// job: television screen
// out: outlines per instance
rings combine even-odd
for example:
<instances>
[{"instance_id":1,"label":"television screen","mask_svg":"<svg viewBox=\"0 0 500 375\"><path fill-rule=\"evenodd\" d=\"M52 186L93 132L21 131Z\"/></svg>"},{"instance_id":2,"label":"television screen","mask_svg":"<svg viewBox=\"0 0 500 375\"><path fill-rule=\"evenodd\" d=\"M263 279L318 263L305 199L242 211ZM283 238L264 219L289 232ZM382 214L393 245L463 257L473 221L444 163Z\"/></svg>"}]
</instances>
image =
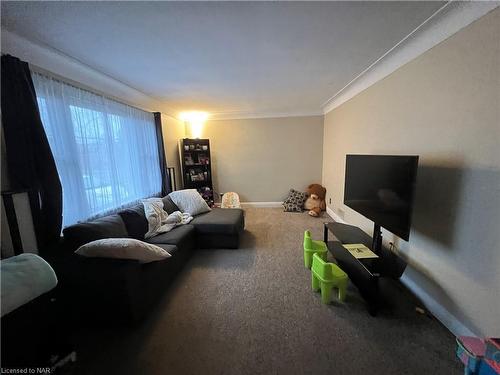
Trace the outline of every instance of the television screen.
<instances>
[{"instance_id":1,"label":"television screen","mask_svg":"<svg viewBox=\"0 0 500 375\"><path fill-rule=\"evenodd\" d=\"M377 224L405 240L409 240L409 235L418 161L418 156L361 155L346 155L345 185L344 194L344 204L363 215Z\"/></svg>"}]
</instances>

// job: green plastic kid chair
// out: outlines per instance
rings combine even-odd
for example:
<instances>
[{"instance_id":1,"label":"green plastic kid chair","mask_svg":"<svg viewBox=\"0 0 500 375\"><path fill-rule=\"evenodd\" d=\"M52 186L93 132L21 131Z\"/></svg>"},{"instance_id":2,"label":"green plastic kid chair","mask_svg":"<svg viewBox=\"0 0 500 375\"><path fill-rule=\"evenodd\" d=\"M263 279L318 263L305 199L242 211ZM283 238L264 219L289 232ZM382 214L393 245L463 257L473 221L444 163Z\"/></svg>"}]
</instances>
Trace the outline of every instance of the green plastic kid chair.
<instances>
[{"instance_id":1,"label":"green plastic kid chair","mask_svg":"<svg viewBox=\"0 0 500 375\"><path fill-rule=\"evenodd\" d=\"M325 262L319 255L314 253L311 272L312 278L312 289L315 291L321 289L322 302L327 305L330 301L331 293L333 287L338 288L338 296L339 300L344 301L345 299L347 285L349 280L347 274L335 264Z\"/></svg>"},{"instance_id":2,"label":"green plastic kid chair","mask_svg":"<svg viewBox=\"0 0 500 375\"><path fill-rule=\"evenodd\" d=\"M311 239L311 235L309 230L306 230L304 234L304 257L305 267L309 269L311 268L313 254L318 253L322 259L327 260L327 250L328 252L327 246L325 242Z\"/></svg>"}]
</instances>

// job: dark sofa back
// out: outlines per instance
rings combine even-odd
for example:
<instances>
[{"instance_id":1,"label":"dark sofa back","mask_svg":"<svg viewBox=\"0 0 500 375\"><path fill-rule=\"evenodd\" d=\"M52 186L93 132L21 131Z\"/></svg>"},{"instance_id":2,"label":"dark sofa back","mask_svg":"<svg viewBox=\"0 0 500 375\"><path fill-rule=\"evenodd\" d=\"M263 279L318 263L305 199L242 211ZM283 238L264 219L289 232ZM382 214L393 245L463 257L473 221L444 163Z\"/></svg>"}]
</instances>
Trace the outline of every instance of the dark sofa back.
<instances>
[{"instance_id":1,"label":"dark sofa back","mask_svg":"<svg viewBox=\"0 0 500 375\"><path fill-rule=\"evenodd\" d=\"M83 244L100 239L109 238L125 238L129 237L128 232L122 219L119 215L114 214L88 222L81 223L66 227L63 231L64 239L64 249L70 251L74 251Z\"/></svg>"},{"instance_id":2,"label":"dark sofa back","mask_svg":"<svg viewBox=\"0 0 500 375\"><path fill-rule=\"evenodd\" d=\"M174 203L170 197L168 195L162 198L162 200L164 205L164 209L169 215L173 212L178 211L180 211L179 207Z\"/></svg>"},{"instance_id":3,"label":"dark sofa back","mask_svg":"<svg viewBox=\"0 0 500 375\"><path fill-rule=\"evenodd\" d=\"M148 223L145 216L143 204L141 203L121 211L117 214L107 216L91 221L77 224L67 227L63 230L64 240L64 249L71 251L75 251L79 246L95 240L109 238L126 238L128 237L140 240L144 240L144 236L148 230ZM164 205L164 210L169 214L180 209L174 203L169 196L162 198Z\"/></svg>"},{"instance_id":4,"label":"dark sofa back","mask_svg":"<svg viewBox=\"0 0 500 375\"><path fill-rule=\"evenodd\" d=\"M121 216L121 217L124 222L125 226L130 237L140 240L144 240L144 237L148 230L148 222L145 216L144 205L141 203L121 211L117 214ZM164 210L169 214L175 211L178 211L179 209L174 203L169 196L165 196L162 200L164 205Z\"/></svg>"},{"instance_id":5,"label":"dark sofa back","mask_svg":"<svg viewBox=\"0 0 500 375\"><path fill-rule=\"evenodd\" d=\"M132 238L140 240L144 240L144 236L148 230L148 222L145 216L144 208L142 203L119 212L118 214L122 219L129 235Z\"/></svg>"}]
</instances>

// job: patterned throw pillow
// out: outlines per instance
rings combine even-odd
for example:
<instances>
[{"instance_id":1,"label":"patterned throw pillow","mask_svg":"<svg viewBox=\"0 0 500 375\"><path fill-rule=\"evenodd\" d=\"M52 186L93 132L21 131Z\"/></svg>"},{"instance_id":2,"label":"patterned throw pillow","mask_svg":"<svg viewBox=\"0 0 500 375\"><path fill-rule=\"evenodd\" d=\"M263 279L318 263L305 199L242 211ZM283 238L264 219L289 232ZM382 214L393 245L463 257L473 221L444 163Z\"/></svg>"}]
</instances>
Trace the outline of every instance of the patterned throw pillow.
<instances>
[{"instance_id":1,"label":"patterned throw pillow","mask_svg":"<svg viewBox=\"0 0 500 375\"><path fill-rule=\"evenodd\" d=\"M306 200L307 196L305 192L295 191L297 190L291 189L288 195L288 196L283 203L284 211L287 212L302 212L305 200Z\"/></svg>"}]
</instances>

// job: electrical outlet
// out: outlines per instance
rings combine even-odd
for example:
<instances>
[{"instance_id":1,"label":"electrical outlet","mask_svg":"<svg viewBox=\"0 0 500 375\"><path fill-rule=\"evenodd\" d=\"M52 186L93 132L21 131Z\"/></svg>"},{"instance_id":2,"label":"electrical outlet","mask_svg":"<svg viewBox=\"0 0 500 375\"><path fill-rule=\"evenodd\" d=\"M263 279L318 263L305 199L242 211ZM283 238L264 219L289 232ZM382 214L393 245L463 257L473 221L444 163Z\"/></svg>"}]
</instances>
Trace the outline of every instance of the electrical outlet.
<instances>
[{"instance_id":1,"label":"electrical outlet","mask_svg":"<svg viewBox=\"0 0 500 375\"><path fill-rule=\"evenodd\" d=\"M389 242L390 247L389 250L395 252L399 252L399 251L394 242L390 241Z\"/></svg>"}]
</instances>

